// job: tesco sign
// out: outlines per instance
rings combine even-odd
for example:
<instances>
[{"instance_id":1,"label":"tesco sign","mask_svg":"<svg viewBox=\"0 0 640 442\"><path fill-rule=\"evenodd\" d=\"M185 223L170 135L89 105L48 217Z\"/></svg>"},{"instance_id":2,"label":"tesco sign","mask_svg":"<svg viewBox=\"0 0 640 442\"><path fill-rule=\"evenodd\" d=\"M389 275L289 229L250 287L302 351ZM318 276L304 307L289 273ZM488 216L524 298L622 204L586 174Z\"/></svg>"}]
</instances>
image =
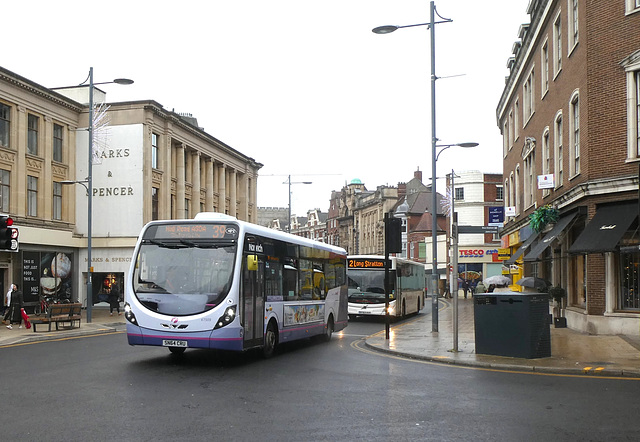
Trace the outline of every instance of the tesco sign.
<instances>
[{"instance_id":1,"label":"tesco sign","mask_svg":"<svg viewBox=\"0 0 640 442\"><path fill-rule=\"evenodd\" d=\"M499 250L495 249L491 249L487 250L483 249L459 249L459 258L482 258L486 255L497 255Z\"/></svg>"}]
</instances>

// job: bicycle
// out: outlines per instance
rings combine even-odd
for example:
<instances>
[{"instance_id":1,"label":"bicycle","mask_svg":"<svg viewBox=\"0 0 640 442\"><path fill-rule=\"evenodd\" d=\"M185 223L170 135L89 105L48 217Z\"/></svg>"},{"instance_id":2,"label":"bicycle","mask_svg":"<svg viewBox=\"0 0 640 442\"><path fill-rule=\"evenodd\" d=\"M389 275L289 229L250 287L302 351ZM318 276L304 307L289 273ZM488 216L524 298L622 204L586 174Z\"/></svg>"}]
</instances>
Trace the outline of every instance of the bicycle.
<instances>
[{"instance_id":1,"label":"bicycle","mask_svg":"<svg viewBox=\"0 0 640 442\"><path fill-rule=\"evenodd\" d=\"M34 308L34 313L37 317L41 314L45 314L45 316L48 312L49 303L48 299L43 296L40 296L39 302Z\"/></svg>"}]
</instances>

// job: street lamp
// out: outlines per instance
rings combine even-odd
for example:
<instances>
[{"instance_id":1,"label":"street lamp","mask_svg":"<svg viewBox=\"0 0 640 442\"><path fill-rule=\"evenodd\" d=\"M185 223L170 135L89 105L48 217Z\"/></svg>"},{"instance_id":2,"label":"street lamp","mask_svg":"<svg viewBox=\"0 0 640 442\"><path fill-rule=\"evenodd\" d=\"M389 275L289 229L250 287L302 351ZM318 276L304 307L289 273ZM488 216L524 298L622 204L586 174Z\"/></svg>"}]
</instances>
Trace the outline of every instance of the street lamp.
<instances>
[{"instance_id":1,"label":"street lamp","mask_svg":"<svg viewBox=\"0 0 640 442\"><path fill-rule=\"evenodd\" d=\"M112 84L129 85L135 83L132 79L118 78L108 82L104 82L94 83L93 76L93 67L90 67L88 79L89 83L89 118L88 131L89 135L88 150L88 175L86 179L81 181L76 181L68 180L60 181L61 184L80 184L84 186L87 191L87 214L88 219L87 240L87 281L86 286L87 312L86 323L92 323L92 276L93 270L91 254L92 250L92 177L93 152L94 132L94 85ZM87 81L86 80L78 86L84 85Z\"/></svg>"},{"instance_id":2,"label":"street lamp","mask_svg":"<svg viewBox=\"0 0 640 442\"><path fill-rule=\"evenodd\" d=\"M431 49L431 100L432 158L432 192L433 196L432 201L432 222L433 266L431 286L432 296L432 332L438 332L438 296L437 253L437 209L435 205L436 199L435 187L436 181L436 144L437 140L436 133L436 112L435 89L435 82L437 78L435 72L435 24L452 22L452 19L446 19L438 15L443 20L435 22L435 8L434 1L430 1L430 22L421 24L401 26L390 25L377 27L372 30L376 34L387 34L401 28L421 26L428 26L430 31Z\"/></svg>"},{"instance_id":3,"label":"street lamp","mask_svg":"<svg viewBox=\"0 0 640 442\"><path fill-rule=\"evenodd\" d=\"M282 184L288 183L288 192L289 196L288 203L288 230L287 228L288 233L291 233L291 185L294 184L306 184L308 185L313 183L310 181L291 182L291 175L288 175L288 181Z\"/></svg>"}]
</instances>

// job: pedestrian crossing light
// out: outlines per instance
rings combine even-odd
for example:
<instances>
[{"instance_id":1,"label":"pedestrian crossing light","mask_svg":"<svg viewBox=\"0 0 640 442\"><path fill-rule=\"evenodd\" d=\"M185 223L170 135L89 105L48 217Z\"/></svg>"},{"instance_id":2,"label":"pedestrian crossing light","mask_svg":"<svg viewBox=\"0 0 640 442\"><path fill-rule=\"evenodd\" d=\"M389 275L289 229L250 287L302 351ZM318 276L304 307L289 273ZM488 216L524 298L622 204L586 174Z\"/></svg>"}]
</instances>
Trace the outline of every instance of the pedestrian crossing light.
<instances>
[{"instance_id":1,"label":"pedestrian crossing light","mask_svg":"<svg viewBox=\"0 0 640 442\"><path fill-rule=\"evenodd\" d=\"M17 252L19 247L18 239L19 233L18 229L13 226L13 220L10 216L2 215L0 218L0 250L4 250L13 252Z\"/></svg>"}]
</instances>

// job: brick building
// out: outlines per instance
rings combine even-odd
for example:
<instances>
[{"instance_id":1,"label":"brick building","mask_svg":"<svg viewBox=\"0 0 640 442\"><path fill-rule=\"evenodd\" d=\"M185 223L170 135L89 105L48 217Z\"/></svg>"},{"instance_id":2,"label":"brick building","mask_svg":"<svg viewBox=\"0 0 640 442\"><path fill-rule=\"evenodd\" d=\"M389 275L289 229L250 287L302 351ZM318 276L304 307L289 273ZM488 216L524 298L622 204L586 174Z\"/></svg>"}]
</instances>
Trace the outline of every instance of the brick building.
<instances>
[{"instance_id":1,"label":"brick building","mask_svg":"<svg viewBox=\"0 0 640 442\"><path fill-rule=\"evenodd\" d=\"M513 255L507 262L516 276L539 276L568 291L566 316L569 327L586 332L639 334L638 315L640 311L640 253L631 247L638 245L638 176L640 159L640 4L635 0L617 0L593 2L582 0L530 0L527 11L531 19L530 24L522 25L508 62L509 73L497 109L497 121L503 135L505 206L512 208L502 232L503 246L511 249ZM529 215L540 216L555 213L560 217L538 232L533 226Z\"/></svg>"}]
</instances>

